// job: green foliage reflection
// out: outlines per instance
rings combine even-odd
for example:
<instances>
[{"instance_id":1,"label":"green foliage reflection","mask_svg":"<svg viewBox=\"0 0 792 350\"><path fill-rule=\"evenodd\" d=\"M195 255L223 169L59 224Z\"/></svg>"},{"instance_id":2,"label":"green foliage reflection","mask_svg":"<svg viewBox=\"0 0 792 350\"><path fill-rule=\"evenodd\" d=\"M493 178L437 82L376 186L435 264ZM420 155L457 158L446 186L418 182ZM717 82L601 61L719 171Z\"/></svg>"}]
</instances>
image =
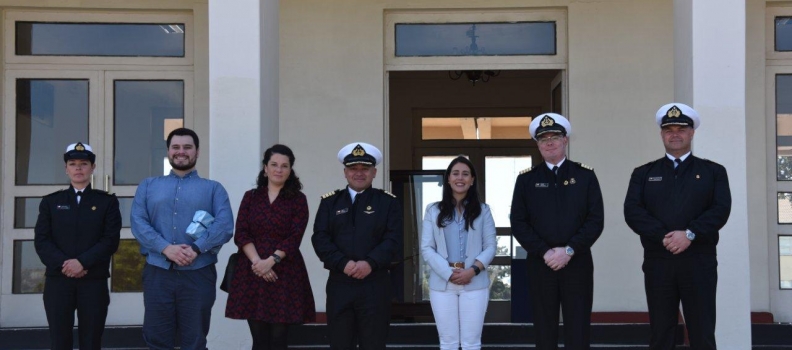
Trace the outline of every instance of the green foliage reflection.
<instances>
[{"instance_id":1,"label":"green foliage reflection","mask_svg":"<svg viewBox=\"0 0 792 350\"><path fill-rule=\"evenodd\" d=\"M112 292L143 292L142 277L142 272L145 262L145 257L140 254L140 247L137 241L133 239L124 239L120 241L118 250L113 257L112 269L111 286Z\"/></svg>"}]
</instances>

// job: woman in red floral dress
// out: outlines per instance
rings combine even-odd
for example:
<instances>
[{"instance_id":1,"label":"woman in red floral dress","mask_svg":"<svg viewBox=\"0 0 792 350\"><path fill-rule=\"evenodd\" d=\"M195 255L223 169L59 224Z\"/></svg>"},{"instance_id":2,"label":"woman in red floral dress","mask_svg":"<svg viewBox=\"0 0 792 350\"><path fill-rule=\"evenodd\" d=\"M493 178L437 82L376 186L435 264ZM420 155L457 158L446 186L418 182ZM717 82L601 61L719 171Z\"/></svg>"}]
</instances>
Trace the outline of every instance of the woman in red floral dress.
<instances>
[{"instance_id":1,"label":"woman in red floral dress","mask_svg":"<svg viewBox=\"0 0 792 350\"><path fill-rule=\"evenodd\" d=\"M304 259L299 250L308 221L308 208L305 195L301 192L302 186L292 168L295 158L291 149L284 145L275 144L264 153L263 168L258 177L256 188L245 193L238 212L234 240L240 251L237 267L231 285L226 307L226 317L236 319L247 319L253 339L253 349L286 349L288 325L315 322L315 305Z\"/></svg>"}]
</instances>

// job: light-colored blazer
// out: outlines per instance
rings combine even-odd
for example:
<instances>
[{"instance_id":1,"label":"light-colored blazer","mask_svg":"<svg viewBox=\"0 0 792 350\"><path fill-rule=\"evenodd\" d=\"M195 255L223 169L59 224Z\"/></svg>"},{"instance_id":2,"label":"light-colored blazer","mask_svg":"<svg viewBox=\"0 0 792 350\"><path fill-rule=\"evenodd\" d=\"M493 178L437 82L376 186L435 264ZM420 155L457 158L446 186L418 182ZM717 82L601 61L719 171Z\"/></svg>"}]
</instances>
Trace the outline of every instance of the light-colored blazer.
<instances>
[{"instance_id":1,"label":"light-colored blazer","mask_svg":"<svg viewBox=\"0 0 792 350\"><path fill-rule=\"evenodd\" d=\"M437 226L437 219L439 212L438 201L427 207L422 226L421 243L421 254L423 259L431 268L432 272L429 279L429 289L442 291L446 290L453 268L449 266L447 259L448 255L445 240L444 229ZM473 222L468 232L465 267L470 268L476 260L480 261L485 267L479 275L473 277L470 284L464 286L464 290L475 290L489 287L488 273L486 268L494 258L496 250L496 229L490 208L487 204L481 203L482 212Z\"/></svg>"}]
</instances>

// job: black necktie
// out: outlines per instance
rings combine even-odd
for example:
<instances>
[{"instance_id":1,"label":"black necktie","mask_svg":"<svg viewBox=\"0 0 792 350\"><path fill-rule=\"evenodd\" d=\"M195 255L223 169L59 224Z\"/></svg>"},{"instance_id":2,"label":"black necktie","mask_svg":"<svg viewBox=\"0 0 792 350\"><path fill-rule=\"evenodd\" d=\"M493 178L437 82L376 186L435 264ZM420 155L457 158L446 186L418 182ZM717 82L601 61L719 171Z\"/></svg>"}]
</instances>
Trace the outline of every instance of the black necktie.
<instances>
[{"instance_id":1,"label":"black necktie","mask_svg":"<svg viewBox=\"0 0 792 350\"><path fill-rule=\"evenodd\" d=\"M557 172L559 168L557 167L559 166L553 166L552 171L555 174L553 175L557 175Z\"/></svg>"},{"instance_id":2,"label":"black necktie","mask_svg":"<svg viewBox=\"0 0 792 350\"><path fill-rule=\"evenodd\" d=\"M77 190L76 195L78 206L81 200L81 196L83 192L84 191L78 191Z\"/></svg>"},{"instance_id":3,"label":"black necktie","mask_svg":"<svg viewBox=\"0 0 792 350\"><path fill-rule=\"evenodd\" d=\"M674 172L675 178L678 174L681 163L681 160L677 158L675 158L674 161Z\"/></svg>"}]
</instances>

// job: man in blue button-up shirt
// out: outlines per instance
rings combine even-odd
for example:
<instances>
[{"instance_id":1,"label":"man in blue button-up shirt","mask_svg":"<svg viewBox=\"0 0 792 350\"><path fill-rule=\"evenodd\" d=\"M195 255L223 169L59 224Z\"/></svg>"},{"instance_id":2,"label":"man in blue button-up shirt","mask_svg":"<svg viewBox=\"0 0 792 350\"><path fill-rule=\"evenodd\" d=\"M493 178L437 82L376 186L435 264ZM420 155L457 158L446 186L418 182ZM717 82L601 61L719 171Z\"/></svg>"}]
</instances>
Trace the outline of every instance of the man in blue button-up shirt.
<instances>
[{"instance_id":1,"label":"man in blue button-up shirt","mask_svg":"<svg viewBox=\"0 0 792 350\"><path fill-rule=\"evenodd\" d=\"M150 349L174 349L177 325L181 336L181 349L206 349L206 336L209 331L211 311L216 295L216 268L217 256L209 251L213 248L221 246L231 239L233 232L233 216L227 192L220 183L199 177L195 167L199 153L199 139L193 130L180 128L171 132L167 138L168 156L172 169L170 175L148 178L138 185L131 213L132 232L140 244L141 253L146 257L143 278L145 312L143 330L145 340ZM185 232L197 210L203 210L214 216L215 221L200 238L194 240Z\"/></svg>"}]
</instances>

